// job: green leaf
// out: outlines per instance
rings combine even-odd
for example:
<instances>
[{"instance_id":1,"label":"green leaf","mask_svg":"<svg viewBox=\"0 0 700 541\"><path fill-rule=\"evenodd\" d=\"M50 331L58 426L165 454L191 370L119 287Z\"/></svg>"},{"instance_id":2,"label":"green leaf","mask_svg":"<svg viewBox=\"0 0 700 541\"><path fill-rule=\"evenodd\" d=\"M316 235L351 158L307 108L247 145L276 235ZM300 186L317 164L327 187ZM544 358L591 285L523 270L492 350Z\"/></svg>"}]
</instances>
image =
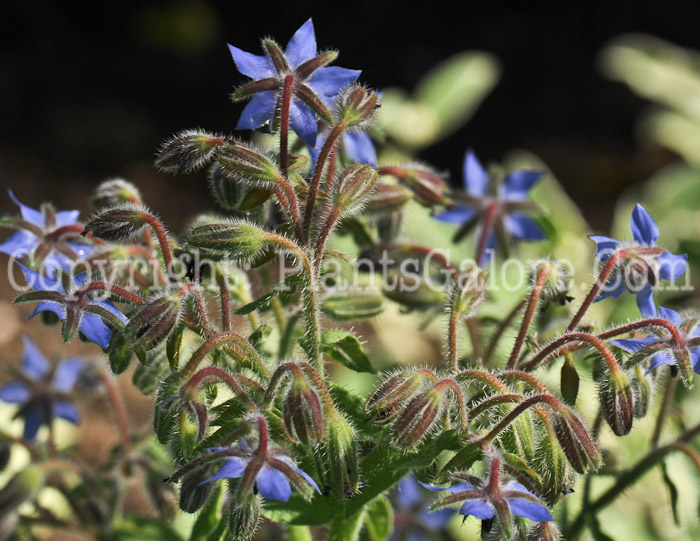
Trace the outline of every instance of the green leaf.
<instances>
[{"instance_id":1,"label":"green leaf","mask_svg":"<svg viewBox=\"0 0 700 541\"><path fill-rule=\"evenodd\" d=\"M369 538L373 541L384 541L389 538L393 530L394 516L393 509L389 501L385 496L381 495L369 503L365 516L365 525Z\"/></svg>"},{"instance_id":2,"label":"green leaf","mask_svg":"<svg viewBox=\"0 0 700 541\"><path fill-rule=\"evenodd\" d=\"M363 348L361 343L357 337L349 332L341 330L330 330L323 333L322 338L322 350L324 354L333 360L349 368L358 372L374 372L370 361Z\"/></svg>"},{"instance_id":3,"label":"green leaf","mask_svg":"<svg viewBox=\"0 0 700 541\"><path fill-rule=\"evenodd\" d=\"M220 515L225 492L225 483L218 483L216 491L208 500L200 512L192 527L190 535L190 539L205 539L208 534L214 530L219 523L225 522Z\"/></svg>"},{"instance_id":4,"label":"green leaf","mask_svg":"<svg viewBox=\"0 0 700 541\"><path fill-rule=\"evenodd\" d=\"M364 515L364 511L361 510L351 517L344 517L340 515L336 516L331 525L327 540L330 541L358 541L363 522Z\"/></svg>"},{"instance_id":5,"label":"green leaf","mask_svg":"<svg viewBox=\"0 0 700 541\"><path fill-rule=\"evenodd\" d=\"M265 341L272 331L272 328L268 325L263 324L259 327L249 336L248 340L252 346L256 349L260 355L264 355L264 349Z\"/></svg>"},{"instance_id":6,"label":"green leaf","mask_svg":"<svg viewBox=\"0 0 700 541\"><path fill-rule=\"evenodd\" d=\"M441 474L452 471L466 471L478 460L482 457L482 449L478 444L472 443L473 444L468 444L453 457L441 470Z\"/></svg>"},{"instance_id":7,"label":"green leaf","mask_svg":"<svg viewBox=\"0 0 700 541\"><path fill-rule=\"evenodd\" d=\"M247 315L254 311L263 311L269 308L270 300L279 293L276 291L272 291L245 305L235 311L235 315Z\"/></svg>"}]
</instances>

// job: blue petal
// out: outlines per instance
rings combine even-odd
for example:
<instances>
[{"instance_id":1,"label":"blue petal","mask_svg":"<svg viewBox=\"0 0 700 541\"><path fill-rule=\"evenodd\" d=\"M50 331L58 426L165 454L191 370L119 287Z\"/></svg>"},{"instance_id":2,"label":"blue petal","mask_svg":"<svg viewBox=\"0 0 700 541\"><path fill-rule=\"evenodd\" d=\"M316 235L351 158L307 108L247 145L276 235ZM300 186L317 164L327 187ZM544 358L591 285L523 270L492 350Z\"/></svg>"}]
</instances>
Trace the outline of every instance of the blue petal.
<instances>
[{"instance_id":1,"label":"blue petal","mask_svg":"<svg viewBox=\"0 0 700 541\"><path fill-rule=\"evenodd\" d=\"M474 487L471 483L467 482L462 482L452 486L448 488L449 492L453 494L469 490L473 490L475 488Z\"/></svg>"},{"instance_id":2,"label":"blue petal","mask_svg":"<svg viewBox=\"0 0 700 541\"><path fill-rule=\"evenodd\" d=\"M653 356L650 365L649 369L645 373L645 375L649 374L654 369L661 365L672 365L676 364L674 359L668 352L662 351Z\"/></svg>"},{"instance_id":3,"label":"blue petal","mask_svg":"<svg viewBox=\"0 0 700 541\"><path fill-rule=\"evenodd\" d=\"M49 301L45 301L39 303L34 310L27 319L31 319L37 315L38 313L46 311L53 312L60 320L64 320L66 318L66 314L65 307L57 302Z\"/></svg>"},{"instance_id":4,"label":"blue petal","mask_svg":"<svg viewBox=\"0 0 700 541\"><path fill-rule=\"evenodd\" d=\"M8 403L17 404L21 404L27 402L30 398L30 392L21 382L9 382L0 388L0 400Z\"/></svg>"},{"instance_id":5,"label":"blue petal","mask_svg":"<svg viewBox=\"0 0 700 541\"><path fill-rule=\"evenodd\" d=\"M355 162L368 164L376 167L377 161L376 151L370 137L365 132L354 132L343 134L343 143L345 151L350 159Z\"/></svg>"},{"instance_id":6,"label":"blue petal","mask_svg":"<svg viewBox=\"0 0 700 541\"><path fill-rule=\"evenodd\" d=\"M33 440L37 433L40 427L44 422L44 417L41 405L35 405L23 414L25 423L23 433L23 437L28 440Z\"/></svg>"},{"instance_id":7,"label":"blue petal","mask_svg":"<svg viewBox=\"0 0 700 541\"><path fill-rule=\"evenodd\" d=\"M264 91L254 95L243 111L235 129L255 129L269 121L273 118L275 109L276 99L275 94L270 91Z\"/></svg>"},{"instance_id":8,"label":"blue petal","mask_svg":"<svg viewBox=\"0 0 700 541\"><path fill-rule=\"evenodd\" d=\"M301 64L313 58L317 55L317 46L312 19L310 18L297 30L288 43L285 51L285 55L289 64L292 68L296 68Z\"/></svg>"},{"instance_id":9,"label":"blue petal","mask_svg":"<svg viewBox=\"0 0 700 541\"><path fill-rule=\"evenodd\" d=\"M73 266L72 260L62 253L52 252L41 261L41 273L47 276L56 276L56 270L63 270L70 272Z\"/></svg>"},{"instance_id":10,"label":"blue petal","mask_svg":"<svg viewBox=\"0 0 700 541\"><path fill-rule=\"evenodd\" d=\"M317 69L305 82L328 106L332 101L345 87L357 80L362 71L355 70L334 66Z\"/></svg>"},{"instance_id":11,"label":"blue petal","mask_svg":"<svg viewBox=\"0 0 700 541\"><path fill-rule=\"evenodd\" d=\"M517 170L509 174L503 184L503 198L507 200L521 200L526 198L529 191L536 182L544 176L544 172L540 171Z\"/></svg>"},{"instance_id":12,"label":"blue petal","mask_svg":"<svg viewBox=\"0 0 700 541\"><path fill-rule=\"evenodd\" d=\"M77 425L80 421L80 413L77 407L73 404L67 401L61 401L54 401L52 407L52 412L54 416L65 420Z\"/></svg>"},{"instance_id":13,"label":"blue petal","mask_svg":"<svg viewBox=\"0 0 700 541\"><path fill-rule=\"evenodd\" d=\"M687 266L687 254L675 255L667 251L662 254L656 259L659 266L658 273L660 277L666 280L675 280L680 278L686 270Z\"/></svg>"},{"instance_id":14,"label":"blue petal","mask_svg":"<svg viewBox=\"0 0 700 541\"><path fill-rule=\"evenodd\" d=\"M421 502L422 498L415 476L409 474L400 481L398 489L398 495L397 497L400 507L406 509L414 506Z\"/></svg>"},{"instance_id":15,"label":"blue petal","mask_svg":"<svg viewBox=\"0 0 700 541\"><path fill-rule=\"evenodd\" d=\"M616 251L621 244L617 241L608 237L599 235L592 235L588 237L597 244L597 249L596 258L606 261L614 251Z\"/></svg>"},{"instance_id":16,"label":"blue petal","mask_svg":"<svg viewBox=\"0 0 700 541\"><path fill-rule=\"evenodd\" d=\"M524 240L540 240L546 238L546 237L538 225L534 220L523 214L519 213L513 213L504 217L506 228L515 239Z\"/></svg>"},{"instance_id":17,"label":"blue petal","mask_svg":"<svg viewBox=\"0 0 700 541\"><path fill-rule=\"evenodd\" d=\"M420 519L423 524L432 530L438 530L443 529L455 513L455 509L447 509L443 508L432 512L426 512L422 513Z\"/></svg>"},{"instance_id":18,"label":"blue petal","mask_svg":"<svg viewBox=\"0 0 700 541\"><path fill-rule=\"evenodd\" d=\"M510 510L515 515L539 522L544 522L554 520L548 509L542 504L519 498L511 498L509 501Z\"/></svg>"},{"instance_id":19,"label":"blue petal","mask_svg":"<svg viewBox=\"0 0 700 541\"><path fill-rule=\"evenodd\" d=\"M246 52L230 44L228 46L233 58L236 67L240 73L249 77L255 80L274 77L276 74L273 64L268 57L256 55Z\"/></svg>"},{"instance_id":20,"label":"blue petal","mask_svg":"<svg viewBox=\"0 0 700 541\"><path fill-rule=\"evenodd\" d=\"M42 378L48 373L50 366L47 360L30 337L25 335L22 338L24 349L23 365L22 369L25 375L31 379L38 380Z\"/></svg>"},{"instance_id":21,"label":"blue petal","mask_svg":"<svg viewBox=\"0 0 700 541\"><path fill-rule=\"evenodd\" d=\"M76 224L79 216L80 210L70 210L68 211L60 211L55 214L56 224L56 228L61 227L67 225L71 225Z\"/></svg>"},{"instance_id":22,"label":"blue petal","mask_svg":"<svg viewBox=\"0 0 700 541\"><path fill-rule=\"evenodd\" d=\"M608 343L617 347L629 353L635 353L645 347L658 341L656 337L648 336L650 337L611 340Z\"/></svg>"},{"instance_id":23,"label":"blue petal","mask_svg":"<svg viewBox=\"0 0 700 541\"><path fill-rule=\"evenodd\" d=\"M295 466L292 466L293 469L306 480L308 484L312 486L318 493L321 493L320 489L315 481L311 476L301 469Z\"/></svg>"},{"instance_id":24,"label":"blue petal","mask_svg":"<svg viewBox=\"0 0 700 541\"><path fill-rule=\"evenodd\" d=\"M258 475L256 481L258 489L261 495L266 498L287 502L291 496L292 491L288 480L281 471L265 466L263 466Z\"/></svg>"},{"instance_id":25,"label":"blue petal","mask_svg":"<svg viewBox=\"0 0 700 541\"><path fill-rule=\"evenodd\" d=\"M654 245L659 236L659 232L657 224L645 209L638 203L632 213L630 226L631 228L634 240L641 244Z\"/></svg>"},{"instance_id":26,"label":"blue petal","mask_svg":"<svg viewBox=\"0 0 700 541\"><path fill-rule=\"evenodd\" d=\"M79 327L81 332L91 341L103 348L107 348L111 338L112 332L102 320L99 316L93 313L85 313L81 319Z\"/></svg>"},{"instance_id":27,"label":"blue petal","mask_svg":"<svg viewBox=\"0 0 700 541\"><path fill-rule=\"evenodd\" d=\"M442 487L431 485L426 484L420 481L418 481L419 484L428 490L434 492L438 492L446 490L447 490L451 487Z\"/></svg>"},{"instance_id":28,"label":"blue petal","mask_svg":"<svg viewBox=\"0 0 700 541\"><path fill-rule=\"evenodd\" d=\"M636 295L637 304L641 314L645 317L656 317L656 308L653 297L653 291L651 287L647 285L639 291Z\"/></svg>"},{"instance_id":29,"label":"blue petal","mask_svg":"<svg viewBox=\"0 0 700 541\"><path fill-rule=\"evenodd\" d=\"M52 387L57 392L69 393L73 390L82 371L85 366L85 363L83 359L78 357L72 357L63 360L57 367L54 373Z\"/></svg>"},{"instance_id":30,"label":"blue petal","mask_svg":"<svg viewBox=\"0 0 700 541\"><path fill-rule=\"evenodd\" d=\"M469 150L465 155L463 166L463 180L466 191L471 195L477 197L483 197L486 193L489 180L488 175L476 157L473 151Z\"/></svg>"},{"instance_id":31,"label":"blue petal","mask_svg":"<svg viewBox=\"0 0 700 541\"><path fill-rule=\"evenodd\" d=\"M0 244L0 252L15 258L20 258L25 256L32 252L36 247L38 243L37 237L33 234L27 231L18 231L8 237L4 243Z\"/></svg>"},{"instance_id":32,"label":"blue petal","mask_svg":"<svg viewBox=\"0 0 700 541\"><path fill-rule=\"evenodd\" d=\"M700 373L700 348L695 348L690 351L691 363L693 367L694 372L699 373Z\"/></svg>"},{"instance_id":33,"label":"blue petal","mask_svg":"<svg viewBox=\"0 0 700 541\"><path fill-rule=\"evenodd\" d=\"M465 206L457 206L449 210L444 211L434 216L437 219L446 222L456 224L461 224L465 223L472 218L475 212L473 209Z\"/></svg>"},{"instance_id":34,"label":"blue petal","mask_svg":"<svg viewBox=\"0 0 700 541\"><path fill-rule=\"evenodd\" d=\"M680 315L675 311L671 309L661 306L659 306L659 316L677 326L681 325L682 319Z\"/></svg>"},{"instance_id":35,"label":"blue petal","mask_svg":"<svg viewBox=\"0 0 700 541\"><path fill-rule=\"evenodd\" d=\"M471 499L465 502L459 510L459 514L467 516L472 515L481 520L493 518L495 514L495 508L491 503L483 500Z\"/></svg>"},{"instance_id":36,"label":"blue petal","mask_svg":"<svg viewBox=\"0 0 700 541\"><path fill-rule=\"evenodd\" d=\"M315 146L316 140L316 135L318 128L316 117L310 108L297 100L293 100L290 107L290 125L297 135L306 143L310 146Z\"/></svg>"},{"instance_id":37,"label":"blue petal","mask_svg":"<svg viewBox=\"0 0 700 541\"><path fill-rule=\"evenodd\" d=\"M20 209L22 217L25 221L29 222L41 228L45 228L45 218L43 213L37 210L31 208L21 203L15 196L12 190L8 190L10 197L13 201Z\"/></svg>"},{"instance_id":38,"label":"blue petal","mask_svg":"<svg viewBox=\"0 0 700 541\"><path fill-rule=\"evenodd\" d=\"M523 492L532 496L535 495L523 485L515 481L510 481L505 485L503 486L503 490L508 491L516 491Z\"/></svg>"},{"instance_id":39,"label":"blue petal","mask_svg":"<svg viewBox=\"0 0 700 541\"><path fill-rule=\"evenodd\" d=\"M242 476L249 461L239 457L231 457L226 459L226 460L215 475L201 482L200 485L206 483L216 480L231 478L238 478ZM220 448L224 450L228 448Z\"/></svg>"},{"instance_id":40,"label":"blue petal","mask_svg":"<svg viewBox=\"0 0 700 541\"><path fill-rule=\"evenodd\" d=\"M39 291L54 291L63 292L60 281L39 274L20 263L17 262L23 273L28 285L34 290Z\"/></svg>"}]
</instances>

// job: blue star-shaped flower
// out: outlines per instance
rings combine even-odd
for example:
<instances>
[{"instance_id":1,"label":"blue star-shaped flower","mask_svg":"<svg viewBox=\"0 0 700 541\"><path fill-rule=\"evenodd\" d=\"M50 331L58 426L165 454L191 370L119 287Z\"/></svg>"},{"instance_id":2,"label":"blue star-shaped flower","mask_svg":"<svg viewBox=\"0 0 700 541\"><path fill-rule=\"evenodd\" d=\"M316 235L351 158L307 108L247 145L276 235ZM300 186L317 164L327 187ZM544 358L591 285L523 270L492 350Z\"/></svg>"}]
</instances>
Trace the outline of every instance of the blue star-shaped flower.
<instances>
[{"instance_id":1,"label":"blue star-shaped flower","mask_svg":"<svg viewBox=\"0 0 700 541\"><path fill-rule=\"evenodd\" d=\"M660 233L657 224L641 204L637 204L632 213L630 225L634 242L623 243L605 236L595 235L589 237L597 243L596 258L605 264L616 251L624 250L624 254L617 268L605 285L596 301L612 296L617 299L626 289L635 293L638 307L643 317L653 317L657 314L653 298L653 289L658 279L675 280L682 276L687 266L687 255L676 255L655 246Z\"/></svg>"},{"instance_id":2,"label":"blue star-shaped flower","mask_svg":"<svg viewBox=\"0 0 700 541\"><path fill-rule=\"evenodd\" d=\"M328 122L332 120L328 108L340 91L358 78L360 71L337 67L326 67L337 55L331 52L317 54L317 47L313 24L310 18L294 34L283 53L272 40L263 40L266 56L257 56L229 44L230 50L239 72L253 80L234 91L234 99L243 99L253 95L251 100L242 113L236 129L256 129L269 121L272 128L287 77L291 75L292 91L290 107L290 125L300 138L310 146L315 146L318 127L316 114Z\"/></svg>"},{"instance_id":3,"label":"blue star-shaped flower","mask_svg":"<svg viewBox=\"0 0 700 541\"><path fill-rule=\"evenodd\" d=\"M125 324L129 320L109 301L91 297L91 293L81 294L79 289L86 284L88 274L84 273L73 276L68 275L63 272L58 272L56 277L46 277L18 263L28 284L34 291L44 293L39 295L30 293L19 297L18 302L40 301L29 318L41 312L47 311L55 314L63 323L63 334L66 341L73 337L78 329L91 341L104 348L108 346L112 333L111 329L103 322L102 317L116 317Z\"/></svg>"},{"instance_id":4,"label":"blue star-shaped flower","mask_svg":"<svg viewBox=\"0 0 700 541\"><path fill-rule=\"evenodd\" d=\"M480 236L489 235L485 240L485 248L490 249L495 248L497 238L506 249L510 237L518 240L533 241L544 239L545 235L535 221L525 213L535 210L535 206L526 200L532 187L543 177L544 173L540 171L517 170L508 174L503 183L498 184L490 180L488 174L479 162L472 150L465 154L463 165L463 180L466 193L459 196L465 203L436 215L436 219L461 226L454 237L457 242L480 223L482 230Z\"/></svg>"},{"instance_id":5,"label":"blue star-shaped flower","mask_svg":"<svg viewBox=\"0 0 700 541\"><path fill-rule=\"evenodd\" d=\"M56 416L74 424L78 424L80 417L78 409L71 401L70 394L74 389L85 362L80 358L75 357L64 359L52 370L47 360L31 339L23 336L24 355L21 373L16 381L9 382L0 388L0 400L21 406L16 416L24 418L25 423L23 437L31 441L36 435L41 425L51 423Z\"/></svg>"},{"instance_id":6,"label":"blue star-shaped flower","mask_svg":"<svg viewBox=\"0 0 700 541\"><path fill-rule=\"evenodd\" d=\"M311 486L316 492L321 493L315 481L305 472L296 466L293 460L279 449L269 448L264 459L260 457L258 452L245 443L233 448L221 447L208 449L214 453L228 453L223 464L215 475L205 480L201 484L223 479L245 477L254 481L258 491L263 497L286 502L291 496L290 479L297 488L304 484Z\"/></svg>"},{"instance_id":7,"label":"blue star-shaped flower","mask_svg":"<svg viewBox=\"0 0 700 541\"><path fill-rule=\"evenodd\" d=\"M36 264L42 265L46 273L50 276L59 268L69 269L71 260L83 259L95 251L92 245L74 239L79 238L79 232L73 230L77 223L79 214L78 210L54 212L50 207L46 206L40 211L24 205L14 195L10 189L9 194L14 203L20 208L21 220L8 219L18 230L0 245L0 252L15 258L29 256L34 259Z\"/></svg>"},{"instance_id":8,"label":"blue star-shaped flower","mask_svg":"<svg viewBox=\"0 0 700 541\"><path fill-rule=\"evenodd\" d=\"M686 353L694 372L700 374L700 343L694 346L687 343L691 340L700 338L700 320L697 316L683 318L674 310L660 306L658 311L661 318L673 324L679 331L682 344L676 344L671 335L666 333L638 338L619 339L610 341L610 343L629 353L637 355L641 359L651 357L651 363L645 374L649 373L661 365L674 365L682 368L683 358L677 357L681 352L685 358Z\"/></svg>"},{"instance_id":9,"label":"blue star-shaped flower","mask_svg":"<svg viewBox=\"0 0 700 541\"><path fill-rule=\"evenodd\" d=\"M394 498L395 502L395 529L389 541L403 540L408 541L428 541L432 539L431 534L439 533L444 531L449 521L456 513L452 508L440 509L432 512L426 508L427 503L423 493L414 475L410 474L403 478L400 482Z\"/></svg>"}]
</instances>

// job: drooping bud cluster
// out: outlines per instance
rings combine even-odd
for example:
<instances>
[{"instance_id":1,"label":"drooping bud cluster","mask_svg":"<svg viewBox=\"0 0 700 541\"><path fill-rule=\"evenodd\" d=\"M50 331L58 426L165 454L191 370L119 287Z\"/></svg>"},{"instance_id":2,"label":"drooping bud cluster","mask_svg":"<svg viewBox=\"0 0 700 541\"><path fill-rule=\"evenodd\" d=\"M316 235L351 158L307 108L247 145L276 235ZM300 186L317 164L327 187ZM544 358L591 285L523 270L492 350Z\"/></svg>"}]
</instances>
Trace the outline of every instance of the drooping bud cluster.
<instances>
[{"instance_id":1,"label":"drooping bud cluster","mask_svg":"<svg viewBox=\"0 0 700 541\"><path fill-rule=\"evenodd\" d=\"M142 200L140 192L132 183L120 178L115 178L104 182L99 185L90 201L91 205L94 209L101 209L107 207L113 207L124 204L130 203L136 205L141 204Z\"/></svg>"},{"instance_id":2,"label":"drooping bud cluster","mask_svg":"<svg viewBox=\"0 0 700 541\"><path fill-rule=\"evenodd\" d=\"M206 132L195 130L185 130L164 143L159 150L155 163L158 168L165 172L178 174L195 172L208 163L217 148L226 143L226 138L210 134Z\"/></svg>"},{"instance_id":3,"label":"drooping bud cluster","mask_svg":"<svg viewBox=\"0 0 700 541\"><path fill-rule=\"evenodd\" d=\"M487 271L474 266L454 277L448 296L448 304L450 312L454 314L458 317L467 317L472 314L485 299L486 293L486 284L488 277Z\"/></svg>"},{"instance_id":4,"label":"drooping bud cluster","mask_svg":"<svg viewBox=\"0 0 700 541\"><path fill-rule=\"evenodd\" d=\"M349 86L341 92L335 102L336 114L342 124L349 130L365 130L372 125L379 98L378 94L359 84L354 84Z\"/></svg>"}]
</instances>

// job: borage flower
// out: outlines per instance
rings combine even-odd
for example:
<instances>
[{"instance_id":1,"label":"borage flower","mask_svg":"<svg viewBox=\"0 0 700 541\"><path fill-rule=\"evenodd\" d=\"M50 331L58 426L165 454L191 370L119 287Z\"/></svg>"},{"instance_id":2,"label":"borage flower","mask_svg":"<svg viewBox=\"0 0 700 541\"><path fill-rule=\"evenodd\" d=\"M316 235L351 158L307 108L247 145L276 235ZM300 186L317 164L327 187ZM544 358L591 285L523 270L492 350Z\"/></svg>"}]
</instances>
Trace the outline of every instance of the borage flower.
<instances>
[{"instance_id":1,"label":"borage flower","mask_svg":"<svg viewBox=\"0 0 700 541\"><path fill-rule=\"evenodd\" d=\"M630 227L634 241L630 242L621 242L605 236L595 235L589 236L597 245L596 258L602 263L607 263L614 254L617 259L617 264L611 273L596 301L609 297L618 298L625 290L635 294L638 307L643 317L653 317L657 314L653 298L653 289L660 278L667 280L676 280L682 276L686 269L687 263L687 255L675 255L655 245L659 237L659 230L657 224L641 204L637 204L631 215Z\"/></svg>"},{"instance_id":2,"label":"borage flower","mask_svg":"<svg viewBox=\"0 0 700 541\"><path fill-rule=\"evenodd\" d=\"M51 205L45 203L39 211L23 204L15 197L12 191L8 190L10 197L20 210L21 218L5 218L0 224L18 230L0 245L0 251L16 259L29 257L33 265L41 266L50 277L59 268L69 269L70 261L83 259L94 251L94 247L86 243L80 235L83 229L77 222L79 215L79 210L62 211L56 212Z\"/></svg>"},{"instance_id":3,"label":"borage flower","mask_svg":"<svg viewBox=\"0 0 700 541\"><path fill-rule=\"evenodd\" d=\"M496 248L497 239L503 249L508 249L510 238L526 241L534 241L544 239L545 235L535 221L526 214L538 210L535 205L527 200L529 191L545 174L541 171L516 170L507 175L503 183L497 183L486 171L479 162L472 150L465 154L463 166L463 180L466 193L457 195L456 199L463 200L465 204L460 204L435 216L438 220L461 225L455 235L455 242L459 241L478 225L480 229L477 253L477 263L482 264L488 257L487 250Z\"/></svg>"},{"instance_id":4,"label":"borage flower","mask_svg":"<svg viewBox=\"0 0 700 541\"><path fill-rule=\"evenodd\" d=\"M630 361L635 362L650 359L650 364L645 375L662 365L670 365L679 370L687 386L692 385L692 372L700 374L700 317L696 314L683 317L674 310L660 306L658 310L660 318L672 324L678 333L660 327L656 335L643 337L612 340L609 343L631 354Z\"/></svg>"},{"instance_id":5,"label":"borage flower","mask_svg":"<svg viewBox=\"0 0 700 541\"><path fill-rule=\"evenodd\" d=\"M66 342L73 338L78 330L89 340L104 348L108 347L112 332L110 328L104 323L103 318L108 320L113 324L126 324L128 320L110 301L94 297L95 292L86 287L87 274L83 273L73 276L60 270L54 278L43 276L19 263L28 285L35 291L20 295L15 302L39 302L29 319L42 312L53 312L63 323L63 337Z\"/></svg>"},{"instance_id":6,"label":"borage flower","mask_svg":"<svg viewBox=\"0 0 700 541\"><path fill-rule=\"evenodd\" d=\"M0 400L20 406L15 417L22 417L25 421L23 438L33 440L42 424L50 425L56 416L77 425L80 418L78 409L72 402L70 395L74 389L85 364L81 358L75 357L65 359L52 368L41 352L30 338L26 336L22 338L24 346L24 354L21 371L18 375L18 379L0 387Z\"/></svg>"},{"instance_id":7,"label":"borage flower","mask_svg":"<svg viewBox=\"0 0 700 541\"><path fill-rule=\"evenodd\" d=\"M239 72L253 80L236 89L232 97L235 101L253 97L242 113L236 129L255 129L269 122L271 130L279 118L278 112L282 110L285 86L290 95L289 111L290 125L300 138L310 146L315 146L318 127L316 115L328 123L333 122L329 107L340 91L358 78L361 71L326 65L337 59L337 52L329 51L318 54L313 24L310 18L297 30L284 51L271 39L266 39L261 42L266 56L257 56L229 44L230 50Z\"/></svg>"},{"instance_id":8,"label":"borage flower","mask_svg":"<svg viewBox=\"0 0 700 541\"><path fill-rule=\"evenodd\" d=\"M395 526L390 541L404 540L409 541L427 541L435 537L435 535L444 532L450 519L455 515L455 511L449 508L441 509L432 512L426 508L428 503L420 486L412 473L402 479L394 496L395 506Z\"/></svg>"},{"instance_id":9,"label":"borage flower","mask_svg":"<svg viewBox=\"0 0 700 541\"><path fill-rule=\"evenodd\" d=\"M552 521L553 517L545 505L525 487L516 481L509 481L504 484L501 483L501 458L495 451L490 454L489 476L486 480L466 474L454 474L453 476L459 483L449 487L440 487L423 484L427 489L435 492L447 490L451 493L436 502L430 509L438 509L456 503L462 503L458 513L466 517L470 515L482 520L490 520L496 518L507 539L512 537L513 523L512 514L538 522Z\"/></svg>"}]
</instances>

